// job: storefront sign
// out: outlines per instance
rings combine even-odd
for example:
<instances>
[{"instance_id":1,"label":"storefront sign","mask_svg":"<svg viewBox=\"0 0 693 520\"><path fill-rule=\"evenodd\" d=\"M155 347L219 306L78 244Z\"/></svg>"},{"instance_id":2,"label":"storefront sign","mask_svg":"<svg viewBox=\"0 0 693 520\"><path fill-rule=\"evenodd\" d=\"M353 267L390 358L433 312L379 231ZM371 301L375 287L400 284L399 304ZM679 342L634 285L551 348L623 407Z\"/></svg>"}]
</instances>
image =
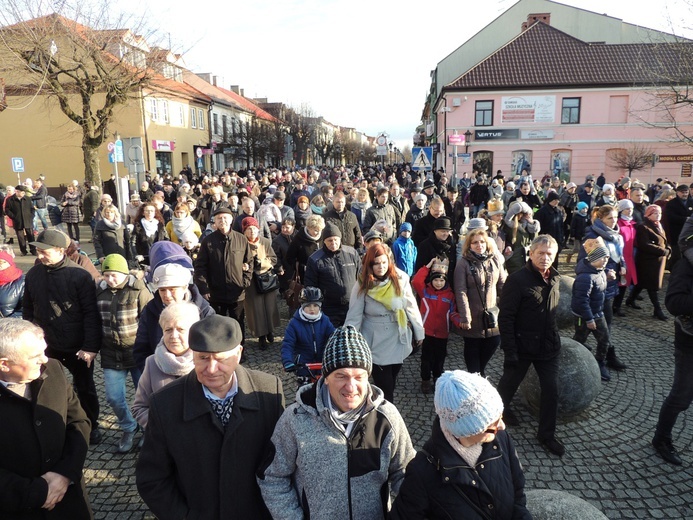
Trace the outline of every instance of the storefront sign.
<instances>
[{"instance_id":1,"label":"storefront sign","mask_svg":"<svg viewBox=\"0 0 693 520\"><path fill-rule=\"evenodd\" d=\"M464 145L465 143L465 135L463 134L453 134L448 137L450 146L451 145Z\"/></svg>"},{"instance_id":2,"label":"storefront sign","mask_svg":"<svg viewBox=\"0 0 693 520\"><path fill-rule=\"evenodd\" d=\"M554 130L526 130L521 132L521 139L553 139L555 134Z\"/></svg>"},{"instance_id":3,"label":"storefront sign","mask_svg":"<svg viewBox=\"0 0 693 520\"><path fill-rule=\"evenodd\" d=\"M693 155L659 155L659 162L693 162Z\"/></svg>"},{"instance_id":4,"label":"storefront sign","mask_svg":"<svg viewBox=\"0 0 693 520\"><path fill-rule=\"evenodd\" d=\"M513 96L509 97L503 97L501 103L501 123L521 123L544 122L553 123L555 118L555 96Z\"/></svg>"},{"instance_id":5,"label":"storefront sign","mask_svg":"<svg viewBox=\"0 0 693 520\"><path fill-rule=\"evenodd\" d=\"M517 139L519 136L519 129L500 129L496 130L475 130L475 140L483 140L506 139Z\"/></svg>"},{"instance_id":6,"label":"storefront sign","mask_svg":"<svg viewBox=\"0 0 693 520\"><path fill-rule=\"evenodd\" d=\"M175 151L175 141L152 140L152 148L157 151Z\"/></svg>"},{"instance_id":7,"label":"storefront sign","mask_svg":"<svg viewBox=\"0 0 693 520\"><path fill-rule=\"evenodd\" d=\"M687 163L681 165L681 177L691 177L692 169L693 164Z\"/></svg>"}]
</instances>

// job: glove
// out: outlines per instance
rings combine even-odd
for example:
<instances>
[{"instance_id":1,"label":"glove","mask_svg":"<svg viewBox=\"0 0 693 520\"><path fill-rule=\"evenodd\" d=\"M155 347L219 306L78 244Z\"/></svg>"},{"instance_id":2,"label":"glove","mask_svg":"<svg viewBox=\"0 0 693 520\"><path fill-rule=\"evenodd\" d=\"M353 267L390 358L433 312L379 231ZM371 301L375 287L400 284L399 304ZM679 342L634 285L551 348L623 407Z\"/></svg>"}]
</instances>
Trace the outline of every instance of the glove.
<instances>
[{"instance_id":1,"label":"glove","mask_svg":"<svg viewBox=\"0 0 693 520\"><path fill-rule=\"evenodd\" d=\"M516 367L519 363L519 359L517 353L513 351L506 351L504 361L504 368L512 368Z\"/></svg>"},{"instance_id":2,"label":"glove","mask_svg":"<svg viewBox=\"0 0 693 520\"><path fill-rule=\"evenodd\" d=\"M139 263L143 262L144 258L145 257L141 255L137 255L135 258Z\"/></svg>"},{"instance_id":3,"label":"glove","mask_svg":"<svg viewBox=\"0 0 693 520\"><path fill-rule=\"evenodd\" d=\"M288 363L284 363L284 370L287 372L295 372L296 370L296 366L294 363L286 362Z\"/></svg>"}]
</instances>

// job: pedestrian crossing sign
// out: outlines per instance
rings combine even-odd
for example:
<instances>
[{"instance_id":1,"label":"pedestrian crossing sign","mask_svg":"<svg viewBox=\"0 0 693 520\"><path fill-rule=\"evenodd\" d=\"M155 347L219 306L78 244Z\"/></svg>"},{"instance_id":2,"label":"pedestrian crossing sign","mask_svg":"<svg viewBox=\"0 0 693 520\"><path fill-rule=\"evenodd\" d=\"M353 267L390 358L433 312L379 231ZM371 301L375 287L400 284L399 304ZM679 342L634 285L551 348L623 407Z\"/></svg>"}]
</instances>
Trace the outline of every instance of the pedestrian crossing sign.
<instances>
[{"instance_id":1,"label":"pedestrian crossing sign","mask_svg":"<svg viewBox=\"0 0 693 520\"><path fill-rule=\"evenodd\" d=\"M413 147L412 150L412 155L413 159L412 168L415 171L428 171L432 170L432 159L433 151L432 147Z\"/></svg>"}]
</instances>

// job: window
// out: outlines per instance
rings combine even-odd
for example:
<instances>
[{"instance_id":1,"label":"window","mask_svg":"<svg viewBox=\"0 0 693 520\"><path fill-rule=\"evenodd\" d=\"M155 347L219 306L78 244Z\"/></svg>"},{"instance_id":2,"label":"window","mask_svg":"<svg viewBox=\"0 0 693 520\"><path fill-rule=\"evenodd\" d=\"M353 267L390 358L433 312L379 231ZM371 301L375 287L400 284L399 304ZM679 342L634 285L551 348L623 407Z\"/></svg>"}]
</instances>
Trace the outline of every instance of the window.
<instances>
[{"instance_id":1,"label":"window","mask_svg":"<svg viewBox=\"0 0 693 520\"><path fill-rule=\"evenodd\" d=\"M150 119L153 121L158 121L158 102L155 98L150 98L149 101L149 105Z\"/></svg>"},{"instance_id":2,"label":"window","mask_svg":"<svg viewBox=\"0 0 693 520\"><path fill-rule=\"evenodd\" d=\"M178 109L176 112L177 114L176 118L175 125L180 127L185 126L184 119L185 112L184 109L184 105L180 104L176 104Z\"/></svg>"},{"instance_id":3,"label":"window","mask_svg":"<svg viewBox=\"0 0 693 520\"><path fill-rule=\"evenodd\" d=\"M201 131L205 129L204 116L204 112L202 109L198 109L198 127Z\"/></svg>"},{"instance_id":4,"label":"window","mask_svg":"<svg viewBox=\"0 0 693 520\"><path fill-rule=\"evenodd\" d=\"M217 113L213 113L212 117L213 119L213 134L215 135L219 135L220 131L219 133L218 115Z\"/></svg>"},{"instance_id":5,"label":"window","mask_svg":"<svg viewBox=\"0 0 693 520\"><path fill-rule=\"evenodd\" d=\"M475 110L475 126L491 126L493 123L493 101L476 101Z\"/></svg>"},{"instance_id":6,"label":"window","mask_svg":"<svg viewBox=\"0 0 693 520\"><path fill-rule=\"evenodd\" d=\"M562 109L561 124L579 124L580 120L580 106L581 98L563 98L562 103Z\"/></svg>"},{"instance_id":7,"label":"window","mask_svg":"<svg viewBox=\"0 0 693 520\"><path fill-rule=\"evenodd\" d=\"M610 96L609 111L609 123L618 123L620 124L627 123L628 115L628 95L619 95L617 96Z\"/></svg>"},{"instance_id":8,"label":"window","mask_svg":"<svg viewBox=\"0 0 693 520\"><path fill-rule=\"evenodd\" d=\"M162 120L165 124L169 124L170 121L169 116L169 102L166 100L161 100L161 112Z\"/></svg>"},{"instance_id":9,"label":"window","mask_svg":"<svg viewBox=\"0 0 693 520\"><path fill-rule=\"evenodd\" d=\"M223 141L227 143L228 137L228 120L226 115L222 115L222 123Z\"/></svg>"},{"instance_id":10,"label":"window","mask_svg":"<svg viewBox=\"0 0 693 520\"><path fill-rule=\"evenodd\" d=\"M196 125L197 119L196 114L196 110L193 106L190 109L190 114L191 128L197 128L197 123Z\"/></svg>"}]
</instances>

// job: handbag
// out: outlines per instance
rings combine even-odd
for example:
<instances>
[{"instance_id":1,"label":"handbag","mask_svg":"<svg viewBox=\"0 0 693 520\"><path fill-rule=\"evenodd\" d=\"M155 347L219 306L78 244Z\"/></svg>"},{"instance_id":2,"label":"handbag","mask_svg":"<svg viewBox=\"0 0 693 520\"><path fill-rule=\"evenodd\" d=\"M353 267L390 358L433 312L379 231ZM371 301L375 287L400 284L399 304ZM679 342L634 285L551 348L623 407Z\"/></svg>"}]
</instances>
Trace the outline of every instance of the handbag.
<instances>
[{"instance_id":1,"label":"handbag","mask_svg":"<svg viewBox=\"0 0 693 520\"><path fill-rule=\"evenodd\" d=\"M284 297L290 310L294 311L298 309L300 306L299 296L304 286L300 282L298 272L297 270L294 277L289 283L288 289L284 292Z\"/></svg>"},{"instance_id":2,"label":"handbag","mask_svg":"<svg viewBox=\"0 0 693 520\"><path fill-rule=\"evenodd\" d=\"M483 312L483 317L485 329L495 329L498 325L498 317L499 311L498 307L495 306L490 308L485 308Z\"/></svg>"},{"instance_id":3,"label":"handbag","mask_svg":"<svg viewBox=\"0 0 693 520\"><path fill-rule=\"evenodd\" d=\"M490 270L486 272L485 289L483 295L481 291L479 283L474 275L477 270L473 265L470 265L476 288L481 302L483 306L482 318L485 331L486 330L498 328L498 321L499 309L497 306L487 307L485 294L487 294L490 288L491 276Z\"/></svg>"},{"instance_id":4,"label":"handbag","mask_svg":"<svg viewBox=\"0 0 693 520\"><path fill-rule=\"evenodd\" d=\"M277 274L271 269L263 273L255 273L254 277L257 291L260 294L265 294L279 289L279 279Z\"/></svg>"}]
</instances>

